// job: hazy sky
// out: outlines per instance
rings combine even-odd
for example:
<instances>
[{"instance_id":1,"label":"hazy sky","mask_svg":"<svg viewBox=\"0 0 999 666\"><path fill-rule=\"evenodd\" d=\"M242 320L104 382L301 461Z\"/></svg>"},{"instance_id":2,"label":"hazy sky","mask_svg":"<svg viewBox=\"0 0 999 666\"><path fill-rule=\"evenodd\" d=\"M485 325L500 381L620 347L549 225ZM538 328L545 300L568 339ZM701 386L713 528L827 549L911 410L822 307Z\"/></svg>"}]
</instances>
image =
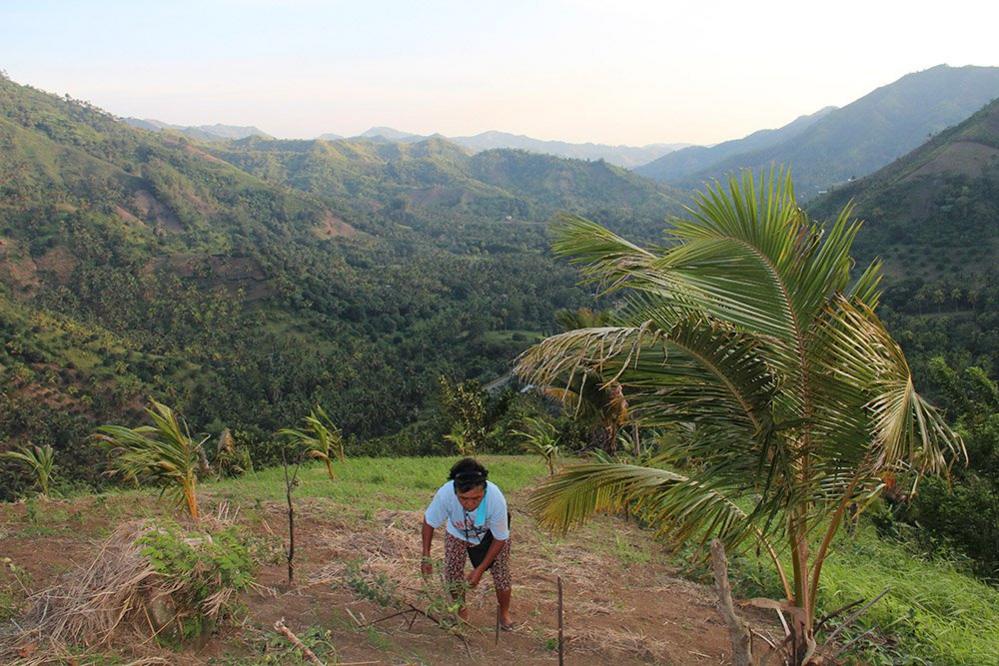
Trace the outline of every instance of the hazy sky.
<instances>
[{"instance_id":1,"label":"hazy sky","mask_svg":"<svg viewBox=\"0 0 999 666\"><path fill-rule=\"evenodd\" d=\"M939 3L883 2L878 0L825 2L626 2L619 0L564 2L411 1L406 2L277 0L163 0L159 2L0 0L0 66L16 81L89 101L117 115L153 118L179 124L223 123L256 126L279 137L309 138L325 132L352 135L378 124L414 132L462 135L497 129L548 139L637 144L657 142L717 142L766 127L775 127L827 105L842 105L905 74L940 64L999 65L999 2L951 0Z\"/></svg>"}]
</instances>

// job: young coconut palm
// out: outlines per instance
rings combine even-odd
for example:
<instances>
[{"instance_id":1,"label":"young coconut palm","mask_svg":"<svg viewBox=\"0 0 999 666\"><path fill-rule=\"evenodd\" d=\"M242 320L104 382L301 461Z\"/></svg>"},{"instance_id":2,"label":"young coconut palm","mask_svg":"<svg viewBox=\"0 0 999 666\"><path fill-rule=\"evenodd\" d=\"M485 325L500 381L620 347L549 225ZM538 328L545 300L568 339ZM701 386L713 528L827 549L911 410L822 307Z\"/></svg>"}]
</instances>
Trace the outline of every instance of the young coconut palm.
<instances>
[{"instance_id":1,"label":"young coconut palm","mask_svg":"<svg viewBox=\"0 0 999 666\"><path fill-rule=\"evenodd\" d=\"M468 429L460 423L455 423L450 433L444 435L443 438L454 446L455 454L462 457L474 456L476 451L474 438L469 436Z\"/></svg>"},{"instance_id":2,"label":"young coconut palm","mask_svg":"<svg viewBox=\"0 0 999 666\"><path fill-rule=\"evenodd\" d=\"M304 420L304 427L300 429L282 429L278 434L293 441L306 450L308 456L323 461L330 479L335 480L335 474L332 466L334 456L341 462L345 461L344 443L341 431L332 421L321 407L317 406Z\"/></svg>"},{"instance_id":3,"label":"young coconut palm","mask_svg":"<svg viewBox=\"0 0 999 666\"><path fill-rule=\"evenodd\" d=\"M556 469L556 463L560 453L559 438L558 433L554 425L545 419L538 417L526 417L524 421L524 431L516 430L511 433L523 439L523 449L528 452L538 454L544 459L549 472L549 476L554 476Z\"/></svg>"},{"instance_id":4,"label":"young coconut palm","mask_svg":"<svg viewBox=\"0 0 999 666\"><path fill-rule=\"evenodd\" d=\"M758 185L748 172L741 181L710 187L671 229L673 243L664 249L645 250L584 219L564 216L557 232L556 253L573 258L587 279L621 295L623 303L611 324L554 335L523 353L516 372L537 385L571 384L580 373L594 373L623 387L632 420L647 428L684 423L690 434L663 442L663 454L652 467L599 462L571 466L542 485L530 501L541 523L561 531L582 522L597 510L633 506L672 540L720 538L730 550L751 544L770 554L787 597L780 605L792 615L794 663L807 663L816 652L814 629L822 567L848 506L862 506L881 492L887 472L908 471L915 480L926 473L945 473L951 461L964 455L963 444L934 409L918 395L904 355L876 315L881 270L877 261L852 282L850 248L860 225L844 210L830 227L816 226L796 204L789 175L772 175ZM786 549L793 569L785 571L777 554ZM674 471L680 460L696 461L685 474Z\"/></svg>"},{"instance_id":5,"label":"young coconut palm","mask_svg":"<svg viewBox=\"0 0 999 666\"><path fill-rule=\"evenodd\" d=\"M154 424L133 428L117 425L102 425L94 436L112 448L114 472L137 482L148 480L163 486L163 491L176 494L178 501L185 504L191 517L198 520L199 512L196 492L197 480L197 471L201 463L200 451L208 436L196 442L191 436L186 423L179 419L171 408L150 398L150 406L145 409Z\"/></svg>"},{"instance_id":6,"label":"young coconut palm","mask_svg":"<svg viewBox=\"0 0 999 666\"><path fill-rule=\"evenodd\" d=\"M16 451L7 451L0 456L21 462L28 466L35 479L35 483L43 497L49 497L49 486L52 478L54 465L54 453L51 445L40 446L34 445L30 447L24 446Z\"/></svg>"}]
</instances>

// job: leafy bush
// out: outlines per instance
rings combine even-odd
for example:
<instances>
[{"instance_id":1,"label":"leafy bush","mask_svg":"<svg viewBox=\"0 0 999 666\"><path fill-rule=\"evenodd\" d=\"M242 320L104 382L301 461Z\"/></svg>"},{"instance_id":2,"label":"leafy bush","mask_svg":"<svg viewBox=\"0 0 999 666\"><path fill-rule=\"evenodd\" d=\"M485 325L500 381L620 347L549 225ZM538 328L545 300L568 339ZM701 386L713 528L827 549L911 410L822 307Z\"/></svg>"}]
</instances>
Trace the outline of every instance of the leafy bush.
<instances>
[{"instance_id":1,"label":"leafy bush","mask_svg":"<svg viewBox=\"0 0 999 666\"><path fill-rule=\"evenodd\" d=\"M141 537L142 554L148 558L156 572L168 580L174 590L170 598L174 605L179 639L184 640L200 635L213 627L216 622L229 616L236 610L232 599L236 593L248 588L253 580L254 564L250 549L235 526L213 533L203 531L189 532L174 524L168 524Z\"/></svg>"},{"instance_id":2,"label":"leafy bush","mask_svg":"<svg viewBox=\"0 0 999 666\"><path fill-rule=\"evenodd\" d=\"M978 367L970 367L959 373L951 368L939 357L930 361L930 369L937 383L942 387L949 414L955 421L965 441L968 453L968 465L957 467L951 484L936 479L922 484L910 503L897 506L896 513L899 518L917 527L911 534L923 547L936 551L953 549L972 559L975 572L986 579L999 580L999 387Z\"/></svg>"}]
</instances>

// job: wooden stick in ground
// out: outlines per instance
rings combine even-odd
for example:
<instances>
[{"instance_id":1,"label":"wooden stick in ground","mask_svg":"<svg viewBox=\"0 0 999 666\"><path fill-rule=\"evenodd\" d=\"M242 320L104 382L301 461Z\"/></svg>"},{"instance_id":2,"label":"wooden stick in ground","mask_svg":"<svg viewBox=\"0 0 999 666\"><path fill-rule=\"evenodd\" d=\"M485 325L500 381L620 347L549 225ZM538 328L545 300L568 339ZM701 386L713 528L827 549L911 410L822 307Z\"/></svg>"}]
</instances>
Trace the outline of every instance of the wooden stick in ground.
<instances>
[{"instance_id":1,"label":"wooden stick in ground","mask_svg":"<svg viewBox=\"0 0 999 666\"><path fill-rule=\"evenodd\" d=\"M563 666L564 662L564 632L563 599L563 586L561 577L557 575L558 601L558 654L559 666Z\"/></svg>"},{"instance_id":2,"label":"wooden stick in ground","mask_svg":"<svg viewBox=\"0 0 999 666\"><path fill-rule=\"evenodd\" d=\"M275 622L274 629L286 637L294 646L302 652L304 658L310 662L322 666L326 666L291 630L286 627L282 619Z\"/></svg>"},{"instance_id":3,"label":"wooden stick in ground","mask_svg":"<svg viewBox=\"0 0 999 666\"><path fill-rule=\"evenodd\" d=\"M733 652L732 661L735 666L748 666L752 665L751 633L735 612L728 575L728 567L723 544L717 538L711 541L711 558L717 593L719 598L719 609L729 629Z\"/></svg>"},{"instance_id":4,"label":"wooden stick in ground","mask_svg":"<svg viewBox=\"0 0 999 666\"><path fill-rule=\"evenodd\" d=\"M500 633L501 614L499 605L497 604L496 614L495 629L495 640L494 645L498 645Z\"/></svg>"}]
</instances>

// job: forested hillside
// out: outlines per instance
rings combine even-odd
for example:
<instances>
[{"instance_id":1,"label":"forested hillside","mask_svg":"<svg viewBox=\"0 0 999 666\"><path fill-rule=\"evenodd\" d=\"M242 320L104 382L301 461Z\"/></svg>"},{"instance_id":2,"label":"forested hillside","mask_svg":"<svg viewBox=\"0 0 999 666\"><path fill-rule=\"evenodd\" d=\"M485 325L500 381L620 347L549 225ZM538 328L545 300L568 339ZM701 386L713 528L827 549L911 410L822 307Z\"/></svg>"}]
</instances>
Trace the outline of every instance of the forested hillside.
<instances>
[{"instance_id":1,"label":"forested hillside","mask_svg":"<svg viewBox=\"0 0 999 666\"><path fill-rule=\"evenodd\" d=\"M814 202L813 213L826 217L853 200L857 216L867 221L856 242L858 254L863 261L880 255L885 261L888 278L880 312L904 348L918 380L962 432L968 451L968 466L958 465L950 482L929 478L910 502L896 504L880 523L884 532L911 534L925 549L958 552L970 558L977 573L994 580L999 576L999 394L995 380L999 374L999 115L998 100L891 165Z\"/></svg>"},{"instance_id":2,"label":"forested hillside","mask_svg":"<svg viewBox=\"0 0 999 666\"><path fill-rule=\"evenodd\" d=\"M543 221L559 210L590 211L627 232L640 235L660 231L664 211L671 210L667 190L607 162L572 160L514 150L488 150L471 155L464 148L439 137L404 144L353 138L334 141L268 141L251 138L212 148L213 154L261 178L319 195L336 207L364 216L376 211L399 224L416 225L426 232L449 222L489 223L489 232L507 236L506 227L521 236L525 230L508 222Z\"/></svg>"},{"instance_id":3,"label":"forested hillside","mask_svg":"<svg viewBox=\"0 0 999 666\"><path fill-rule=\"evenodd\" d=\"M999 101L995 101L957 126L947 129L916 150L874 174L815 201L810 208L818 216L827 216L853 201L855 215L867 221L857 240L858 258L868 260L878 255L885 260L889 278L885 301L888 308L888 321L896 326L918 361L942 352L952 363L981 365L994 375L999 367L999 326L996 317L999 294L996 287L996 268L999 255Z\"/></svg>"},{"instance_id":4,"label":"forested hillside","mask_svg":"<svg viewBox=\"0 0 999 666\"><path fill-rule=\"evenodd\" d=\"M67 476L95 475L87 438L96 423L132 417L150 393L177 406L195 423L216 435L227 426L250 446L265 446L265 434L294 421L316 403L323 404L351 436L368 437L391 432L411 421L436 393L439 374L489 379L505 372L511 359L535 334L551 329L553 310L587 303L571 269L549 258L545 220L560 207L584 213L635 234L658 233L672 202L666 192L614 166L494 150L472 158L455 145L436 140L405 146L356 142L273 142L252 138L209 152L209 147L176 135L135 129L95 108L2 79L0 83L0 346L0 440L13 447L28 440L75 451L59 458ZM4 482L4 493L17 493L15 485Z\"/></svg>"}]
</instances>

